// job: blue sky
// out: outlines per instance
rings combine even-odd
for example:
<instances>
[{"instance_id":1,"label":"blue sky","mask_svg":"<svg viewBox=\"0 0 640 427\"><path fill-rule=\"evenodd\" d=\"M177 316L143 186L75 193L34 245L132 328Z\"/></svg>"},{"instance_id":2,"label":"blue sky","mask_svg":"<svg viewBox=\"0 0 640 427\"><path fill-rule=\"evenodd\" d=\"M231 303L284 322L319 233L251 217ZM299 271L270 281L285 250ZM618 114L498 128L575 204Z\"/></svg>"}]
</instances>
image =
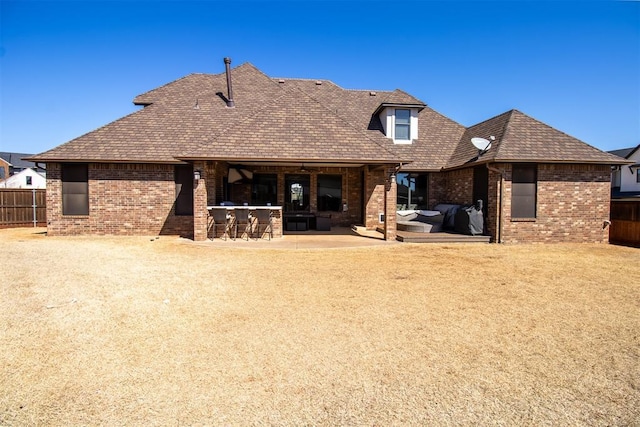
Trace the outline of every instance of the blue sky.
<instances>
[{"instance_id":1,"label":"blue sky","mask_svg":"<svg viewBox=\"0 0 640 427\"><path fill-rule=\"evenodd\" d=\"M223 57L230 56L234 66L249 61L271 77L329 79L344 88L378 90L403 89L462 125L469 126L514 108L605 151L640 144L640 2L586 1L294 1L238 0L216 1L0 1L0 151L40 153L137 110L131 100L139 94L191 73L224 73Z\"/></svg>"}]
</instances>

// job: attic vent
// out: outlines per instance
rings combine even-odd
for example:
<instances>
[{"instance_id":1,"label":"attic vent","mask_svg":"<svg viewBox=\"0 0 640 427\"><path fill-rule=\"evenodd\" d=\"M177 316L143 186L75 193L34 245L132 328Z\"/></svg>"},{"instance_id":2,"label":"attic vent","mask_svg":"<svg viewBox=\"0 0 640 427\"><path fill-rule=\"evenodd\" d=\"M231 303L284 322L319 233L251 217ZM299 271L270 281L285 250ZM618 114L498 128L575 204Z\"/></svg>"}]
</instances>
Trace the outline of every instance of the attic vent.
<instances>
[{"instance_id":1,"label":"attic vent","mask_svg":"<svg viewBox=\"0 0 640 427\"><path fill-rule=\"evenodd\" d=\"M282 84L285 83L285 80L283 79L280 79L279 78L278 83Z\"/></svg>"},{"instance_id":2,"label":"attic vent","mask_svg":"<svg viewBox=\"0 0 640 427\"><path fill-rule=\"evenodd\" d=\"M317 85L322 85L322 81L319 81L319 80L314 83Z\"/></svg>"},{"instance_id":3,"label":"attic vent","mask_svg":"<svg viewBox=\"0 0 640 427\"><path fill-rule=\"evenodd\" d=\"M378 94L374 91L370 91L369 94L371 96L375 96Z\"/></svg>"}]
</instances>

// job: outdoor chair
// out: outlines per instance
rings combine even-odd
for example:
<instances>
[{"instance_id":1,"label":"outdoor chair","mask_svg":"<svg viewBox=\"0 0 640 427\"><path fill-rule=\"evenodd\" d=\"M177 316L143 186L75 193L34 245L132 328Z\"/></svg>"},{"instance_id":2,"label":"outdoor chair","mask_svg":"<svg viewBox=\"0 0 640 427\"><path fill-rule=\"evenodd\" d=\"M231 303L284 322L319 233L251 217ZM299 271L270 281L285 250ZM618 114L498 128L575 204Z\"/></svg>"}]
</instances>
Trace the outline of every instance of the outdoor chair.
<instances>
[{"instance_id":1,"label":"outdoor chair","mask_svg":"<svg viewBox=\"0 0 640 427\"><path fill-rule=\"evenodd\" d=\"M269 241L273 234L271 209L257 209L255 212L255 220L256 218L255 228L258 238L262 238L266 232Z\"/></svg>"},{"instance_id":2,"label":"outdoor chair","mask_svg":"<svg viewBox=\"0 0 640 427\"><path fill-rule=\"evenodd\" d=\"M233 219L229 214L226 209L211 209L211 218L212 222L211 226L213 234L211 239L215 239L218 234L218 228L223 230L220 238L229 237L231 236L231 231Z\"/></svg>"},{"instance_id":3,"label":"outdoor chair","mask_svg":"<svg viewBox=\"0 0 640 427\"><path fill-rule=\"evenodd\" d=\"M238 235L238 231L240 230L241 239L246 235L248 241L252 233L252 218L250 210L247 208L235 208L234 211L235 216L234 231L234 240L236 240Z\"/></svg>"}]
</instances>

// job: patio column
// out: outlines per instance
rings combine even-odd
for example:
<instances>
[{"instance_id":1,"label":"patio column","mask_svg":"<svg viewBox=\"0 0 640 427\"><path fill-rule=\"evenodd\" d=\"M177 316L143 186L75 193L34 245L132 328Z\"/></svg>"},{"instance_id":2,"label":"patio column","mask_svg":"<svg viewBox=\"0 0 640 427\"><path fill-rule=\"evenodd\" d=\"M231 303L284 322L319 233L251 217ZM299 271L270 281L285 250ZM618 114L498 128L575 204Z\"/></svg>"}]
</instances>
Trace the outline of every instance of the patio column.
<instances>
[{"instance_id":1,"label":"patio column","mask_svg":"<svg viewBox=\"0 0 640 427\"><path fill-rule=\"evenodd\" d=\"M387 181L385 191L385 204L384 213L385 217L384 226L384 234L385 240L396 240L397 235L396 232L396 221L397 199L397 187L395 171L391 171L390 177Z\"/></svg>"},{"instance_id":2,"label":"patio column","mask_svg":"<svg viewBox=\"0 0 640 427\"><path fill-rule=\"evenodd\" d=\"M207 176L207 170L204 162L194 162L193 167L194 173L193 198L194 234L193 232L194 241L203 241L207 239L208 212L207 207L207 190L206 186Z\"/></svg>"}]
</instances>

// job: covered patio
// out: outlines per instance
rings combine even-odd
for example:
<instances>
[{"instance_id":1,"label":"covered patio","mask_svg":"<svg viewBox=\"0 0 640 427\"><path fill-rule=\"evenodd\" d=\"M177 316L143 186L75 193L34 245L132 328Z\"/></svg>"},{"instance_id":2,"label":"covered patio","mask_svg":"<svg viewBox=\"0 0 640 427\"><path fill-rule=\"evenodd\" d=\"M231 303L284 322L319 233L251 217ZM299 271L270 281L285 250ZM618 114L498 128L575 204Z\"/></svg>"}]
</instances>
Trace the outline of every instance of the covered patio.
<instances>
[{"instance_id":1,"label":"covered patio","mask_svg":"<svg viewBox=\"0 0 640 427\"><path fill-rule=\"evenodd\" d=\"M272 213L271 237L277 239L294 232L320 232L359 225L370 231L380 230L384 240L396 241L396 188L395 175L398 165L393 163L321 162L309 160L297 162L270 162L238 159L234 161L224 160L197 160L189 162L193 181L192 199L194 223L194 240L216 239L222 237L224 233L211 227L211 212L216 209L228 209L230 221L238 220L234 217L236 208L243 208L252 211L269 209Z\"/></svg>"}]
</instances>

